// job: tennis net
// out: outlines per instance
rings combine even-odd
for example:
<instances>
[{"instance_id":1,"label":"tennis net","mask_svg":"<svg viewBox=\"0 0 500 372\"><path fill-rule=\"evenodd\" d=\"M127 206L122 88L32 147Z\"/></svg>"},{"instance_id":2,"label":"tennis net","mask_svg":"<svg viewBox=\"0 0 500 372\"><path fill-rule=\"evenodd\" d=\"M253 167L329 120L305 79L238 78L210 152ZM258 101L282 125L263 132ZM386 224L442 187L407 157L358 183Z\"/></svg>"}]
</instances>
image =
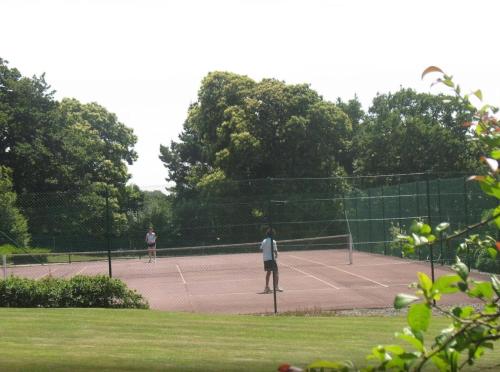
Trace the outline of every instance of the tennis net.
<instances>
[{"instance_id":1,"label":"tennis net","mask_svg":"<svg viewBox=\"0 0 500 372\"><path fill-rule=\"evenodd\" d=\"M2 260L4 277L9 275L28 276L39 278L49 275L60 275L69 276L75 274L106 274L125 265L131 266L138 262L147 263L156 258L157 261L168 265L169 259L183 259L183 264L189 267L189 271L210 271L234 269L238 267L243 267L257 257L261 260L260 242L245 243L157 248L154 252L147 249L79 252L17 254L5 255ZM350 235L336 235L296 239L276 240L279 252L302 252L335 251L335 260L340 264L352 264L352 244Z\"/></svg>"}]
</instances>

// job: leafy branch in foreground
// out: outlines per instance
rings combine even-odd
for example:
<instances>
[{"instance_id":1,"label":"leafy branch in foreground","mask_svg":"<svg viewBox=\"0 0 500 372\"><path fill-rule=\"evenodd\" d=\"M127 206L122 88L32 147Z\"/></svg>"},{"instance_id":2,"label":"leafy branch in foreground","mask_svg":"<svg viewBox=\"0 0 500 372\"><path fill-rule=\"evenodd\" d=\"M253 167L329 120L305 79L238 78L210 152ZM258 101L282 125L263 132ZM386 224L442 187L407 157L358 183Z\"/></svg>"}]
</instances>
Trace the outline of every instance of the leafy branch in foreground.
<instances>
[{"instance_id":1,"label":"leafy branch in foreground","mask_svg":"<svg viewBox=\"0 0 500 372\"><path fill-rule=\"evenodd\" d=\"M408 326L396 334L397 338L406 342L410 346L390 345L375 346L367 357L368 365L359 368L350 362L340 362L318 361L308 366L306 371L420 371L431 366L441 371L458 371L469 365L473 365L486 351L494 348L494 342L500 338L500 279L494 275L487 281L477 281L470 277L469 268L457 257L456 262L452 267L454 274L441 276L434 281L422 272L417 273L418 281L409 286L416 289L415 295L398 294L393 303L396 309L408 308L407 320ZM473 120L463 124L470 129L471 141L475 141L480 147L483 154L480 159L484 167L483 174L471 176L468 180L478 182L483 192L500 201L500 186L498 161L500 160L500 127L497 119L494 115L498 111L494 106L484 105L478 109L469 101L473 96L482 102L482 93L479 89L469 94L462 95L460 87L454 83L452 77L446 74L438 67L432 66L423 71L422 78L431 73L439 73L440 77L432 84L442 84L452 89L455 95L473 114ZM412 253L425 246L431 246L442 239L450 224L446 222L441 223L434 228L422 221L414 221L407 236L400 234L404 253ZM472 249L484 251L495 259L500 249L500 243L490 236L482 237L478 234L467 236L459 246L459 251L463 249ZM452 239L468 234L481 226L488 224L497 235L500 228L500 206L486 212L486 219L444 238L448 242ZM443 296L462 292L477 304L445 308L439 304ZM442 315L450 319L451 324L432 339L426 335L433 314Z\"/></svg>"}]
</instances>

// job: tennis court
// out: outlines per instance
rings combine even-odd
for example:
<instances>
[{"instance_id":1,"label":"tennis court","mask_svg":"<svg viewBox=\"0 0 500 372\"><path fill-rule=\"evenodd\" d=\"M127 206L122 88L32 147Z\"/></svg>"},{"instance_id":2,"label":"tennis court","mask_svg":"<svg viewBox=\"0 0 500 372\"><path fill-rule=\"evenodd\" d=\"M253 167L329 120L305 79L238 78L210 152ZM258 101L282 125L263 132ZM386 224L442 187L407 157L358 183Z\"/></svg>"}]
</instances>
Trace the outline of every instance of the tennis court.
<instances>
[{"instance_id":1,"label":"tennis court","mask_svg":"<svg viewBox=\"0 0 500 372\"><path fill-rule=\"evenodd\" d=\"M265 278L261 252L221 254L199 256L161 256L149 264L147 255L131 258L114 259L112 266L113 277L122 279L128 286L137 290L148 300L152 309L172 311L249 314L274 312L273 294L264 294ZM278 260L281 286L285 291L277 294L278 312L380 308L392 307L394 296L401 292L412 293L414 289L407 289L408 284L416 281L416 273L420 271L431 275L429 263L355 251L353 264L348 264L348 249L281 251ZM108 274L108 261L74 261L70 262L38 265L19 265L7 267L7 274L33 278L42 278L48 275L56 277L69 277L80 274L89 275ZM468 298L459 294L445 297L443 303L469 303ZM436 276L450 273L450 269L444 266L435 265ZM486 275L474 274L479 279L486 279Z\"/></svg>"}]
</instances>

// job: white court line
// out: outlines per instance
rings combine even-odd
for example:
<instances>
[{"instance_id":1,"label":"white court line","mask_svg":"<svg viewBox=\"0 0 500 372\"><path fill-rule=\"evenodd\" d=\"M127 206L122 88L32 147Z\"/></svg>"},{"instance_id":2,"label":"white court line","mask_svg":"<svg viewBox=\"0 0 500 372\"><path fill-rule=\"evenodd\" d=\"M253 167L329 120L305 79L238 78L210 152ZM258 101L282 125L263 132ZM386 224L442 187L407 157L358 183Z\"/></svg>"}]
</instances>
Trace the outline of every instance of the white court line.
<instances>
[{"instance_id":1,"label":"white court line","mask_svg":"<svg viewBox=\"0 0 500 372\"><path fill-rule=\"evenodd\" d=\"M50 269L50 268L49 266L49 271L42 275L35 278L35 280L41 279L49 275L50 274L51 276L53 272L57 271L57 268L53 269L55 270Z\"/></svg>"},{"instance_id":2,"label":"white court line","mask_svg":"<svg viewBox=\"0 0 500 372\"><path fill-rule=\"evenodd\" d=\"M315 276L311 274L296 268L290 265L284 264L282 261L280 264L305 275L308 277L310 277L319 281L335 289L341 289L338 287L334 286L334 285Z\"/></svg>"},{"instance_id":3,"label":"white court line","mask_svg":"<svg viewBox=\"0 0 500 372\"><path fill-rule=\"evenodd\" d=\"M325 267L334 269L345 273L362 279L374 283L383 287L388 287L388 285L383 284L363 276L346 271L334 266L324 264L320 262L315 261L306 259L296 256L292 255L288 255L288 257L293 257L297 259L309 262L320 265Z\"/></svg>"},{"instance_id":4,"label":"white court line","mask_svg":"<svg viewBox=\"0 0 500 372\"><path fill-rule=\"evenodd\" d=\"M82 273L83 271L87 269L87 266L84 266L83 268L74 274L74 275L78 275Z\"/></svg>"},{"instance_id":5,"label":"white court line","mask_svg":"<svg viewBox=\"0 0 500 372\"><path fill-rule=\"evenodd\" d=\"M181 270L178 264L176 264L177 269L180 276L182 280L183 284L187 284L184 278Z\"/></svg>"},{"instance_id":6,"label":"white court line","mask_svg":"<svg viewBox=\"0 0 500 372\"><path fill-rule=\"evenodd\" d=\"M357 267L366 267L379 266L383 266L402 265L408 265L416 263L414 262L393 262L389 263L385 263L367 264L356 264Z\"/></svg>"}]
</instances>

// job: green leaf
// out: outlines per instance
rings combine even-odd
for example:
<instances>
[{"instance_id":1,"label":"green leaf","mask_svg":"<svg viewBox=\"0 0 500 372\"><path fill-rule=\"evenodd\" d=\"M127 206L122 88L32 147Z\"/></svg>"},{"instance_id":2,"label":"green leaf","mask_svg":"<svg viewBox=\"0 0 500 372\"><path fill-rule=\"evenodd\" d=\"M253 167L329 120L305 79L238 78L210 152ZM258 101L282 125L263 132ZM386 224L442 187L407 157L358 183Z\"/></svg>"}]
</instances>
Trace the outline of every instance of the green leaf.
<instances>
[{"instance_id":1,"label":"green leaf","mask_svg":"<svg viewBox=\"0 0 500 372\"><path fill-rule=\"evenodd\" d=\"M419 272L417 273L419 280L420 288L426 293L430 293L431 290L433 285L432 281L425 273Z\"/></svg>"},{"instance_id":2,"label":"green leaf","mask_svg":"<svg viewBox=\"0 0 500 372\"><path fill-rule=\"evenodd\" d=\"M420 221L413 221L413 222L410 227L410 231L413 233L417 234L420 233L421 230L424 224Z\"/></svg>"},{"instance_id":3,"label":"green leaf","mask_svg":"<svg viewBox=\"0 0 500 372\"><path fill-rule=\"evenodd\" d=\"M500 206L497 206L493 211L492 217L497 215L500 214ZM496 218L495 219L495 224L498 229L500 229L500 216Z\"/></svg>"},{"instance_id":4,"label":"green leaf","mask_svg":"<svg viewBox=\"0 0 500 372\"><path fill-rule=\"evenodd\" d=\"M493 149L490 153L490 157L497 160L500 160L500 149Z\"/></svg>"},{"instance_id":5,"label":"green leaf","mask_svg":"<svg viewBox=\"0 0 500 372\"><path fill-rule=\"evenodd\" d=\"M474 312L474 308L471 306L465 306L463 307L457 307L453 308L452 312L455 316L460 318L465 319L469 318Z\"/></svg>"},{"instance_id":6,"label":"green leaf","mask_svg":"<svg viewBox=\"0 0 500 372\"><path fill-rule=\"evenodd\" d=\"M403 332L404 333L396 333L396 337L397 337L409 343L417 350L421 352L425 352L424 351L423 343L417 338L415 336L411 331L410 329L406 328L405 328Z\"/></svg>"},{"instance_id":7,"label":"green leaf","mask_svg":"<svg viewBox=\"0 0 500 372\"><path fill-rule=\"evenodd\" d=\"M490 300L492 299L494 291L493 290L492 283L488 282L479 282L469 291L469 295L475 297L480 298L484 298Z\"/></svg>"},{"instance_id":8,"label":"green leaf","mask_svg":"<svg viewBox=\"0 0 500 372\"><path fill-rule=\"evenodd\" d=\"M478 99L482 101L483 99L482 91L479 89L474 92L473 93Z\"/></svg>"},{"instance_id":9,"label":"green leaf","mask_svg":"<svg viewBox=\"0 0 500 372\"><path fill-rule=\"evenodd\" d=\"M453 81L449 78L444 78L442 82L447 86L453 88L454 86L454 85Z\"/></svg>"},{"instance_id":10,"label":"green leaf","mask_svg":"<svg viewBox=\"0 0 500 372\"><path fill-rule=\"evenodd\" d=\"M495 259L498 253L498 251L494 248L489 247L488 249L487 247L487 251L491 258L494 259Z\"/></svg>"},{"instance_id":11,"label":"green leaf","mask_svg":"<svg viewBox=\"0 0 500 372\"><path fill-rule=\"evenodd\" d=\"M394 304L394 308L397 309L401 309L407 306L411 303L416 301L420 299L419 298L411 295L405 294L399 294L395 297Z\"/></svg>"},{"instance_id":12,"label":"green leaf","mask_svg":"<svg viewBox=\"0 0 500 372\"><path fill-rule=\"evenodd\" d=\"M423 224L422 228L421 229L420 233L425 235L430 234L432 230L430 226L427 224Z\"/></svg>"},{"instance_id":13,"label":"green leaf","mask_svg":"<svg viewBox=\"0 0 500 372\"><path fill-rule=\"evenodd\" d=\"M448 222L444 222L440 223L437 227L436 225L435 231L439 233L447 229L450 225Z\"/></svg>"},{"instance_id":14,"label":"green leaf","mask_svg":"<svg viewBox=\"0 0 500 372\"><path fill-rule=\"evenodd\" d=\"M431 310L429 305L425 304L414 304L410 306L408 314L408 323L414 332L422 331L426 331L428 328L431 316Z\"/></svg>"},{"instance_id":15,"label":"green leaf","mask_svg":"<svg viewBox=\"0 0 500 372\"><path fill-rule=\"evenodd\" d=\"M449 371L450 369L449 363L447 359L444 356L444 358L439 354L443 354L441 353L439 353L431 358L431 360L438 369L438 370L442 372Z\"/></svg>"},{"instance_id":16,"label":"green leaf","mask_svg":"<svg viewBox=\"0 0 500 372\"><path fill-rule=\"evenodd\" d=\"M486 314L494 314L496 313L498 309L496 305L490 304L488 304L484 306L483 311Z\"/></svg>"},{"instance_id":17,"label":"green leaf","mask_svg":"<svg viewBox=\"0 0 500 372\"><path fill-rule=\"evenodd\" d=\"M466 265L460 261L460 260L457 256L457 261L453 266L452 264L452 269L461 277L463 281L466 281L468 277L469 271Z\"/></svg>"},{"instance_id":18,"label":"green leaf","mask_svg":"<svg viewBox=\"0 0 500 372\"><path fill-rule=\"evenodd\" d=\"M445 275L438 278L435 282L432 288L433 290L437 290L441 293L446 294L454 293L458 291L457 283L461 281L462 280L459 275L453 274L449 274L451 275Z\"/></svg>"},{"instance_id":19,"label":"green leaf","mask_svg":"<svg viewBox=\"0 0 500 372\"><path fill-rule=\"evenodd\" d=\"M492 286L496 294L496 295L500 297L500 281L496 275L493 275L491 278L491 280Z\"/></svg>"},{"instance_id":20,"label":"green leaf","mask_svg":"<svg viewBox=\"0 0 500 372\"><path fill-rule=\"evenodd\" d=\"M398 345L387 345L384 347L386 351L390 352L397 355L405 353L405 349Z\"/></svg>"}]
</instances>

